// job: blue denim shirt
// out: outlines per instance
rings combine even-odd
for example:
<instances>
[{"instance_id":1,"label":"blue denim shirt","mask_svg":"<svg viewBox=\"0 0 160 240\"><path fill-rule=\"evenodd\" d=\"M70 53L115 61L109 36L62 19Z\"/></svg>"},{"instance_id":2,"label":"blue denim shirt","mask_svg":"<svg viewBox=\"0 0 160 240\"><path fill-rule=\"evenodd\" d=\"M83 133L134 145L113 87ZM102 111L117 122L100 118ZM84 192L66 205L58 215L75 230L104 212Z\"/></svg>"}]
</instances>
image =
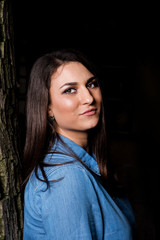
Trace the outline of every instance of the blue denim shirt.
<instances>
[{"instance_id":1,"label":"blue denim shirt","mask_svg":"<svg viewBox=\"0 0 160 240\"><path fill-rule=\"evenodd\" d=\"M62 179L58 181L51 182L50 186L46 191L46 183L43 182L37 179L34 172L32 174L25 188L24 211L24 240L106 240L132 240L132 225L134 225L134 217L132 209L127 199L117 199L114 201L100 183L99 178L100 175L97 163L94 157L89 155L84 149L69 139L61 136L63 141L68 145L89 168L91 171L87 170L84 165L72 157L67 155L56 153L48 154L45 159L46 162L53 163L59 163L73 161L72 163L51 167L46 167L45 171L49 180L53 180ZM57 151L67 153L68 151L59 140L53 147ZM43 178L41 173L39 170L39 176Z\"/></svg>"}]
</instances>

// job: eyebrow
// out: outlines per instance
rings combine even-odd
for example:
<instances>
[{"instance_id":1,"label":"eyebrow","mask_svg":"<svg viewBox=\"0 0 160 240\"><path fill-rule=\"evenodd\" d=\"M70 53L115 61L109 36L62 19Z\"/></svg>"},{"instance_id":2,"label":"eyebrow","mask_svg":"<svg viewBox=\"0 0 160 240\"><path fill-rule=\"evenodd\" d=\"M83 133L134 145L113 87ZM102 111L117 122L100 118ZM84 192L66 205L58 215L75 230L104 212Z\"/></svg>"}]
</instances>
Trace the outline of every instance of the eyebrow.
<instances>
[{"instance_id":1,"label":"eyebrow","mask_svg":"<svg viewBox=\"0 0 160 240\"><path fill-rule=\"evenodd\" d=\"M68 82L66 83L60 87L60 89L64 87L65 86L69 86L78 85L78 82ZM89 78L86 83L87 84L96 78L96 76L92 76L94 77Z\"/></svg>"}]
</instances>

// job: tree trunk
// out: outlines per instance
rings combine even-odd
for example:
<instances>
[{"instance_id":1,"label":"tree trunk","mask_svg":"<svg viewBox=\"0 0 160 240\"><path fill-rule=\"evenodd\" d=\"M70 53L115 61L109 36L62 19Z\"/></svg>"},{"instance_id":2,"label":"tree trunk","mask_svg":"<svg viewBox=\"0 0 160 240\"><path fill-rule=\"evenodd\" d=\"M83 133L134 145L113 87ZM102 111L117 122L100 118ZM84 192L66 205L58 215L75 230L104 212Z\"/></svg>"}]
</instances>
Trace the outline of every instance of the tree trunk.
<instances>
[{"instance_id":1,"label":"tree trunk","mask_svg":"<svg viewBox=\"0 0 160 240\"><path fill-rule=\"evenodd\" d=\"M22 239L23 217L22 195L20 185L21 181L20 168L20 160L17 141L18 137L17 130L18 123L17 112L17 106L16 93L17 89L16 82L16 75L14 57L14 49L13 28L11 2L10 0L0 0L0 240L4 239L7 240L17 240Z\"/></svg>"}]
</instances>

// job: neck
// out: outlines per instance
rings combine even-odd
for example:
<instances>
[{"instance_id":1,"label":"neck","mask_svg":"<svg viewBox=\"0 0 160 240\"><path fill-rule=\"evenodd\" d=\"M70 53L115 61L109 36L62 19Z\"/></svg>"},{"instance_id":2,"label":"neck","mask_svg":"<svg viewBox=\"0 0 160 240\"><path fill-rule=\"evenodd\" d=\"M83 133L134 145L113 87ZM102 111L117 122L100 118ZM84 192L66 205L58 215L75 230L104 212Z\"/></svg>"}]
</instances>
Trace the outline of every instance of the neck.
<instances>
[{"instance_id":1,"label":"neck","mask_svg":"<svg viewBox=\"0 0 160 240\"><path fill-rule=\"evenodd\" d=\"M60 130L56 132L63 136L68 138L74 142L79 145L83 148L88 152L89 151L88 142L88 133L86 132L80 132L76 131L78 132L72 131Z\"/></svg>"}]
</instances>

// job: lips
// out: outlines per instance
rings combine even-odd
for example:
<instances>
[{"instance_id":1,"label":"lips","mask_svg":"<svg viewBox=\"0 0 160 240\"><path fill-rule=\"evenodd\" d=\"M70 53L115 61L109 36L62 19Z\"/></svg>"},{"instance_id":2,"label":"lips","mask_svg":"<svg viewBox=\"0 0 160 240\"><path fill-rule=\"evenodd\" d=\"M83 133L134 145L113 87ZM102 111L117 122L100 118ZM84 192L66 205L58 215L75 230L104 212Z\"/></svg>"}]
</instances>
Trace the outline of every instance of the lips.
<instances>
[{"instance_id":1,"label":"lips","mask_svg":"<svg viewBox=\"0 0 160 240\"><path fill-rule=\"evenodd\" d=\"M93 109L89 109L81 114L81 115L90 116L95 114L97 109L95 108L91 108Z\"/></svg>"}]
</instances>

